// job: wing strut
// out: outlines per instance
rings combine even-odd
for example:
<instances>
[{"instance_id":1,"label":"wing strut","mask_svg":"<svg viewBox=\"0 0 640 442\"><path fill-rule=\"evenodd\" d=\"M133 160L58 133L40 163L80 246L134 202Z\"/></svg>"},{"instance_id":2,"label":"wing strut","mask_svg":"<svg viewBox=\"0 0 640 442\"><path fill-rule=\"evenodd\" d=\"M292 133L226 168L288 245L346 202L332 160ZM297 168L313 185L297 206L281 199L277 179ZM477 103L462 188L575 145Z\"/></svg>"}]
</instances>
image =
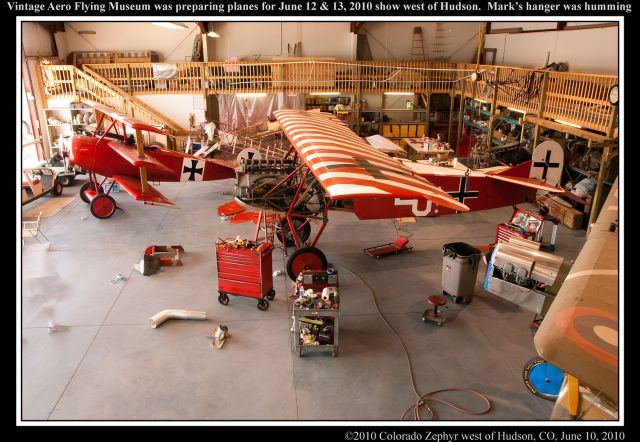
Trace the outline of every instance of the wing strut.
<instances>
[{"instance_id":1,"label":"wing strut","mask_svg":"<svg viewBox=\"0 0 640 442\"><path fill-rule=\"evenodd\" d=\"M144 151L144 145L142 133L141 129L136 129L136 140L138 155L139 158L146 158ZM147 179L147 171L146 167L142 166L138 169L140 169L140 174L141 186L143 193L147 193L149 191Z\"/></svg>"}]
</instances>

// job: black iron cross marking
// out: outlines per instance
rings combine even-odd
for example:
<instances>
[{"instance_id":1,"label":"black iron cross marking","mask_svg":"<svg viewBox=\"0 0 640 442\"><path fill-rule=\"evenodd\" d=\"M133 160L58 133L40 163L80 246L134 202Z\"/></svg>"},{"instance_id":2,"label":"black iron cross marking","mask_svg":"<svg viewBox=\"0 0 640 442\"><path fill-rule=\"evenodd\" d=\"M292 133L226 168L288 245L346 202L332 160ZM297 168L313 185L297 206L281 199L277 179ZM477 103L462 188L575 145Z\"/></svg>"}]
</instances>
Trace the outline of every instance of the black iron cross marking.
<instances>
[{"instance_id":1,"label":"black iron cross marking","mask_svg":"<svg viewBox=\"0 0 640 442\"><path fill-rule=\"evenodd\" d=\"M325 167L328 169L347 168L351 168L362 169L368 172L373 178L378 179L390 179L382 171L387 171L395 173L404 175L405 173L400 169L395 169L383 167L376 166L372 164L367 160L363 158L354 158L355 164L351 163L344 163L329 165Z\"/></svg>"},{"instance_id":2,"label":"black iron cross marking","mask_svg":"<svg viewBox=\"0 0 640 442\"><path fill-rule=\"evenodd\" d=\"M200 175L202 175L203 171L203 168L196 168L198 161L199 160L191 160L191 167L183 166L183 173L190 173L188 180L193 181L195 181L195 175L196 173Z\"/></svg>"},{"instance_id":3,"label":"black iron cross marking","mask_svg":"<svg viewBox=\"0 0 640 442\"><path fill-rule=\"evenodd\" d=\"M558 163L551 163L549 162L551 158L551 150L547 150L545 160L540 162L534 162L533 165L535 167L540 167L544 168L542 176L542 180L546 180L547 176L548 169L558 168L560 164Z\"/></svg>"},{"instance_id":4,"label":"black iron cross marking","mask_svg":"<svg viewBox=\"0 0 640 442\"><path fill-rule=\"evenodd\" d=\"M467 191L467 175L460 178L459 189L457 192L448 192L453 198L457 198L459 202L464 203L465 199L470 198L477 198L479 195L479 191Z\"/></svg>"}]
</instances>

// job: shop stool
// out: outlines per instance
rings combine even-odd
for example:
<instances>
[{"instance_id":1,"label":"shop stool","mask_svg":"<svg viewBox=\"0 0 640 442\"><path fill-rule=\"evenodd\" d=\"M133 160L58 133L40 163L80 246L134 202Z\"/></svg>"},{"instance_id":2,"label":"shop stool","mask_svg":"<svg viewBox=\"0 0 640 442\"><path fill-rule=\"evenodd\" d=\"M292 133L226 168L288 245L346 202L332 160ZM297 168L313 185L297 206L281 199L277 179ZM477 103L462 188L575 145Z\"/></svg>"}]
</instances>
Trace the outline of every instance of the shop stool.
<instances>
[{"instance_id":1,"label":"shop stool","mask_svg":"<svg viewBox=\"0 0 640 442\"><path fill-rule=\"evenodd\" d=\"M434 322L440 326L446 321L446 313L437 311L439 307L443 307L446 303L445 297L440 295L432 295L427 297L427 303L433 306L433 309L430 308L424 311L423 318L423 322L430 321Z\"/></svg>"}]
</instances>

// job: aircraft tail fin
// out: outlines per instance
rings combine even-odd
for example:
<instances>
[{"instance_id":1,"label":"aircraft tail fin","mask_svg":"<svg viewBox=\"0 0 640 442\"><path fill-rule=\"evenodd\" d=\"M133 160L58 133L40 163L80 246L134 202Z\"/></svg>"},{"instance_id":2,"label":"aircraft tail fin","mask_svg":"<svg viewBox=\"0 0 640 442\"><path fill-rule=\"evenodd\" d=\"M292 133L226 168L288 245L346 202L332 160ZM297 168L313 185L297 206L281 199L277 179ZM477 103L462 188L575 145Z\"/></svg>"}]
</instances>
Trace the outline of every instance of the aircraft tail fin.
<instances>
[{"instance_id":1,"label":"aircraft tail fin","mask_svg":"<svg viewBox=\"0 0 640 442\"><path fill-rule=\"evenodd\" d=\"M534 188L548 192L563 192L562 188L558 187L563 168L564 158L564 152L562 147L555 141L545 141L535 148L531 160L512 167L503 167L487 169L483 170L487 175L499 180L522 185L528 187Z\"/></svg>"},{"instance_id":2,"label":"aircraft tail fin","mask_svg":"<svg viewBox=\"0 0 640 442\"><path fill-rule=\"evenodd\" d=\"M558 143L551 140L547 140L537 146L534 150L532 156L530 172L528 176L531 178L536 178L552 186L559 186L564 164L564 148Z\"/></svg>"}]
</instances>

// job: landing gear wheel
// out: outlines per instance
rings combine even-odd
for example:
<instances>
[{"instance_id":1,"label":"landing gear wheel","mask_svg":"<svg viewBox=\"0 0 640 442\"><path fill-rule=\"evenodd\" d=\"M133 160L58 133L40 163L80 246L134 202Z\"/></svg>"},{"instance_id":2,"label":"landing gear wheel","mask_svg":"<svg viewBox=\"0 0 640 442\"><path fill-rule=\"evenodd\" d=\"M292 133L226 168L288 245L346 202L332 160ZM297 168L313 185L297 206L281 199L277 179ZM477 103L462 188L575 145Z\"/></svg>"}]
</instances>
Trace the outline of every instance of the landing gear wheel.
<instances>
[{"instance_id":1,"label":"landing gear wheel","mask_svg":"<svg viewBox=\"0 0 640 442\"><path fill-rule=\"evenodd\" d=\"M282 219L282 228L278 222L276 225L276 235L279 241L282 242L282 235L284 232L285 246L290 247L294 247L296 246L293 234L286 219ZM302 229L297 231L299 238L302 243L306 242L310 236L311 230L311 225L309 221ZM292 223L297 230L305 221L301 219L297 218L292 218Z\"/></svg>"},{"instance_id":2,"label":"landing gear wheel","mask_svg":"<svg viewBox=\"0 0 640 442\"><path fill-rule=\"evenodd\" d=\"M562 370L541 358L537 357L530 360L525 364L522 375L525 384L530 391L537 396L549 400L555 401L559 394L564 375Z\"/></svg>"},{"instance_id":3,"label":"landing gear wheel","mask_svg":"<svg viewBox=\"0 0 640 442\"><path fill-rule=\"evenodd\" d=\"M295 281L299 273L304 270L327 270L327 260L325 255L320 249L313 247L303 247L293 252L287 262L287 273L291 280Z\"/></svg>"},{"instance_id":4,"label":"landing gear wheel","mask_svg":"<svg viewBox=\"0 0 640 442\"><path fill-rule=\"evenodd\" d=\"M79 194L82 201L88 204L90 203L89 199L86 196L84 192L86 190L91 188L91 184L92 183L88 182L84 184L80 187ZM99 185L97 193L100 194L104 193L101 187Z\"/></svg>"},{"instance_id":5,"label":"landing gear wheel","mask_svg":"<svg viewBox=\"0 0 640 442\"><path fill-rule=\"evenodd\" d=\"M75 179L75 177L71 176L63 176L58 178L61 184L65 187L72 185Z\"/></svg>"},{"instance_id":6,"label":"landing gear wheel","mask_svg":"<svg viewBox=\"0 0 640 442\"><path fill-rule=\"evenodd\" d=\"M266 299L262 298L258 301L257 308L262 311L266 311L269 307L269 303Z\"/></svg>"},{"instance_id":7,"label":"landing gear wheel","mask_svg":"<svg viewBox=\"0 0 640 442\"><path fill-rule=\"evenodd\" d=\"M229 303L229 296L225 293L220 292L219 294L218 301L223 305L228 305Z\"/></svg>"},{"instance_id":8,"label":"landing gear wheel","mask_svg":"<svg viewBox=\"0 0 640 442\"><path fill-rule=\"evenodd\" d=\"M52 195L54 196L58 196L62 194L63 190L63 185L61 181L60 180L56 180L54 183L52 191Z\"/></svg>"},{"instance_id":9,"label":"landing gear wheel","mask_svg":"<svg viewBox=\"0 0 640 442\"><path fill-rule=\"evenodd\" d=\"M151 150L151 151L155 150L159 148L164 148L164 146L162 143L153 141L155 142L150 142L148 145L144 146L144 149L147 150Z\"/></svg>"},{"instance_id":10,"label":"landing gear wheel","mask_svg":"<svg viewBox=\"0 0 640 442\"><path fill-rule=\"evenodd\" d=\"M276 290L272 289L266 294L266 298L270 301L272 301L275 297L275 291Z\"/></svg>"},{"instance_id":11,"label":"landing gear wheel","mask_svg":"<svg viewBox=\"0 0 640 442\"><path fill-rule=\"evenodd\" d=\"M109 195L103 194L99 194L91 201L90 206L90 211L94 217L101 219L105 219L111 217L114 213L116 209L116 203L114 199Z\"/></svg>"}]
</instances>

